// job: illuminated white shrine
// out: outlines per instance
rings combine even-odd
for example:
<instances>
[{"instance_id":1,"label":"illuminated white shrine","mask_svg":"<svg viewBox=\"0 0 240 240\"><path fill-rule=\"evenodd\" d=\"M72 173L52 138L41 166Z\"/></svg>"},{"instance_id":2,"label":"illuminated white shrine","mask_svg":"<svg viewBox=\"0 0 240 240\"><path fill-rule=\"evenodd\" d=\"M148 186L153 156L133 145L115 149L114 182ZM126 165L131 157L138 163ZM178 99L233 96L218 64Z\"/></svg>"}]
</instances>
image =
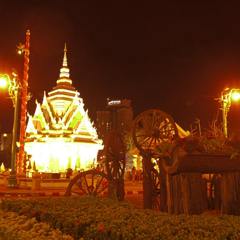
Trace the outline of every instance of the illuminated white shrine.
<instances>
[{"instance_id":1,"label":"illuminated white shrine","mask_svg":"<svg viewBox=\"0 0 240 240\"><path fill-rule=\"evenodd\" d=\"M57 85L48 94L44 93L43 99L41 104L36 101L36 109L33 116L29 115L27 127L26 131L27 135L25 143L25 150L31 157L31 166L35 163L36 167L39 172L64 172L67 168L77 169L77 170L90 168L97 160L97 155L99 150L103 149L102 140L98 139L97 133L88 115L88 112L84 110L84 104L79 92L72 86L72 81L70 78L70 73L67 62L67 50L65 45L64 51L63 64L60 70L59 78L57 81Z\"/></svg>"}]
</instances>

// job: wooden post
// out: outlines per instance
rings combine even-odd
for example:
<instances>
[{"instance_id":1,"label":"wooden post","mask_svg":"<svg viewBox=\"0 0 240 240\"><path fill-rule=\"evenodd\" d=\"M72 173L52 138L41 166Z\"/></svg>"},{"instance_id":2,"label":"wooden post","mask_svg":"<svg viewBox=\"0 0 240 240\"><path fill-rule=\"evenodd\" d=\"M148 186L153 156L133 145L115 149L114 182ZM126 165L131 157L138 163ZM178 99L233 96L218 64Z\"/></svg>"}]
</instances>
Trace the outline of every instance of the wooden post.
<instances>
[{"instance_id":1,"label":"wooden post","mask_svg":"<svg viewBox=\"0 0 240 240\"><path fill-rule=\"evenodd\" d=\"M217 210L221 210L221 175L219 174L215 174L213 177L214 194L214 209Z\"/></svg>"},{"instance_id":2,"label":"wooden post","mask_svg":"<svg viewBox=\"0 0 240 240\"><path fill-rule=\"evenodd\" d=\"M201 174L197 173L189 173L187 174L178 174L173 176L167 175L167 181L168 211L169 213L182 214L182 213L187 214L199 214L203 212L207 207L206 188L205 191L203 185L205 181L201 178Z\"/></svg>"},{"instance_id":3,"label":"wooden post","mask_svg":"<svg viewBox=\"0 0 240 240\"><path fill-rule=\"evenodd\" d=\"M166 183L167 199L167 209L168 213L173 213L173 197L172 182L172 178L170 174L166 174Z\"/></svg>"},{"instance_id":4,"label":"wooden post","mask_svg":"<svg viewBox=\"0 0 240 240\"><path fill-rule=\"evenodd\" d=\"M172 209L173 207L173 213L177 214L186 213L188 212L189 200L189 199L184 196L189 194L189 190L188 188L184 188L184 179L182 175L182 174L171 177L172 178L172 188L173 204ZM186 192L183 192L184 191Z\"/></svg>"},{"instance_id":5,"label":"wooden post","mask_svg":"<svg viewBox=\"0 0 240 240\"><path fill-rule=\"evenodd\" d=\"M152 193L153 192L152 187L151 170L152 166L151 159L149 156L143 155L142 154L143 158L143 198L144 208L152 209Z\"/></svg>"},{"instance_id":6,"label":"wooden post","mask_svg":"<svg viewBox=\"0 0 240 240\"><path fill-rule=\"evenodd\" d=\"M203 211L207 209L206 189L203 188L204 181L202 178L200 173L193 173L189 174L182 174L182 179L183 185L182 183L183 189L182 188L183 196L183 203L184 213L191 214L199 214L203 212Z\"/></svg>"},{"instance_id":7,"label":"wooden post","mask_svg":"<svg viewBox=\"0 0 240 240\"><path fill-rule=\"evenodd\" d=\"M221 213L226 214L240 215L240 173L238 172L233 172L229 173L223 173L222 175L221 188L221 198L222 202L221 207Z\"/></svg>"},{"instance_id":8,"label":"wooden post","mask_svg":"<svg viewBox=\"0 0 240 240\"><path fill-rule=\"evenodd\" d=\"M166 212L168 211L167 206L167 192L166 177L166 173L162 167L161 165L160 167L160 180L161 184L160 189L160 211L162 212Z\"/></svg>"}]
</instances>

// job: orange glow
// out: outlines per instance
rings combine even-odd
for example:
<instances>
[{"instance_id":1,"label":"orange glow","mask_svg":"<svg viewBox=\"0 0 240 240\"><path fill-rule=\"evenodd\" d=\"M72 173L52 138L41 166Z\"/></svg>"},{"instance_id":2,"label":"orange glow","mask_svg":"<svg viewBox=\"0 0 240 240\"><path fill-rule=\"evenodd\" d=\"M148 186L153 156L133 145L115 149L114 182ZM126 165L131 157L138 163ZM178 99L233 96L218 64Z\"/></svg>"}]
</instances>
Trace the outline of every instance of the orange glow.
<instances>
[{"instance_id":1,"label":"orange glow","mask_svg":"<svg viewBox=\"0 0 240 240\"><path fill-rule=\"evenodd\" d=\"M1 76L0 79L0 88L6 89L8 85L8 80L6 76Z\"/></svg>"},{"instance_id":2,"label":"orange glow","mask_svg":"<svg viewBox=\"0 0 240 240\"><path fill-rule=\"evenodd\" d=\"M95 163L96 165L97 155L98 151L100 147L96 144L92 144L76 142L70 142L69 139L63 138L59 138L55 139L49 139L48 142L29 142L25 143L25 148L27 152L31 155L31 167L35 162L37 170L40 172L65 172L69 168L79 170L84 169L88 169L92 168Z\"/></svg>"},{"instance_id":3,"label":"orange glow","mask_svg":"<svg viewBox=\"0 0 240 240\"><path fill-rule=\"evenodd\" d=\"M37 170L40 172L65 172L68 168L79 170L92 168L96 164L98 151L103 149L102 140L98 138L97 132L88 115L88 113L84 108L84 104L79 92L72 86L72 81L70 78L70 71L67 65L66 44L64 50L63 64L60 70L59 78L57 81L57 86L50 92L48 94L44 93L42 104L36 102L36 109L33 116L29 115L29 119L26 130L27 136L25 140L25 150L30 157L31 166L35 165ZM64 87L70 85L72 88Z\"/></svg>"},{"instance_id":4,"label":"orange glow","mask_svg":"<svg viewBox=\"0 0 240 240\"><path fill-rule=\"evenodd\" d=\"M236 102L240 100L240 92L238 91L233 91L231 94L231 99Z\"/></svg>"}]
</instances>

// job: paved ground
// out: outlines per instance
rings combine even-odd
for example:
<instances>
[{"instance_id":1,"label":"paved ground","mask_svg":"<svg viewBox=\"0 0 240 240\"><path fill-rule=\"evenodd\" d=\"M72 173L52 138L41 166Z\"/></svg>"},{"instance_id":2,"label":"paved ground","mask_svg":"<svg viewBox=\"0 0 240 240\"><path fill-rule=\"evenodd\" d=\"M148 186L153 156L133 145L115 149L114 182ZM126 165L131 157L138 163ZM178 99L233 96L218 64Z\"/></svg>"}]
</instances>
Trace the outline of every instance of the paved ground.
<instances>
[{"instance_id":1,"label":"paved ground","mask_svg":"<svg viewBox=\"0 0 240 240\"><path fill-rule=\"evenodd\" d=\"M9 188L2 186L0 186L0 198L19 198L40 197L51 197L49 196L56 197L63 196L65 192L65 188L60 188L42 187L38 190L33 190L30 188L22 188L24 187L13 189L14 188ZM129 202L135 206L139 208L142 208L143 204L143 199L142 182L138 181L125 181L125 200Z\"/></svg>"}]
</instances>

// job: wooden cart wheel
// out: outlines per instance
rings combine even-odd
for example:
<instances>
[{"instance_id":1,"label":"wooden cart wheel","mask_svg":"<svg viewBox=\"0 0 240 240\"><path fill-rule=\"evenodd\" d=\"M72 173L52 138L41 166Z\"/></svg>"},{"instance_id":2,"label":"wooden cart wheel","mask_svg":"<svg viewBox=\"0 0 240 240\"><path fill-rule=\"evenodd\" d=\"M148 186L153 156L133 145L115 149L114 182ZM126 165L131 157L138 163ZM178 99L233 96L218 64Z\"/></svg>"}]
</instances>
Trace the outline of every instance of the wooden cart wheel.
<instances>
[{"instance_id":1,"label":"wooden cart wheel","mask_svg":"<svg viewBox=\"0 0 240 240\"><path fill-rule=\"evenodd\" d=\"M65 193L66 196L77 195L92 195L94 196L103 194L108 187L108 182L106 174L102 172L95 169L94 169L86 171L82 172L81 172L72 179L71 180L69 184Z\"/></svg>"},{"instance_id":2,"label":"wooden cart wheel","mask_svg":"<svg viewBox=\"0 0 240 240\"><path fill-rule=\"evenodd\" d=\"M135 144L143 158L143 168L144 176L143 180L144 194L144 208L151 208L160 209L160 176L159 172L152 165L151 158L158 159L160 156L159 149L166 143L172 144L178 137L178 131L175 123L171 116L157 109L151 109L142 113L137 116L134 122L133 129L133 140Z\"/></svg>"},{"instance_id":3,"label":"wooden cart wheel","mask_svg":"<svg viewBox=\"0 0 240 240\"><path fill-rule=\"evenodd\" d=\"M167 142L171 143L178 137L178 133L177 128L174 121L171 116L159 110L152 109L144 112L138 115L135 120L133 130L133 139L136 146L140 152L149 154L149 153L153 156L157 155L157 149L162 143Z\"/></svg>"}]
</instances>

